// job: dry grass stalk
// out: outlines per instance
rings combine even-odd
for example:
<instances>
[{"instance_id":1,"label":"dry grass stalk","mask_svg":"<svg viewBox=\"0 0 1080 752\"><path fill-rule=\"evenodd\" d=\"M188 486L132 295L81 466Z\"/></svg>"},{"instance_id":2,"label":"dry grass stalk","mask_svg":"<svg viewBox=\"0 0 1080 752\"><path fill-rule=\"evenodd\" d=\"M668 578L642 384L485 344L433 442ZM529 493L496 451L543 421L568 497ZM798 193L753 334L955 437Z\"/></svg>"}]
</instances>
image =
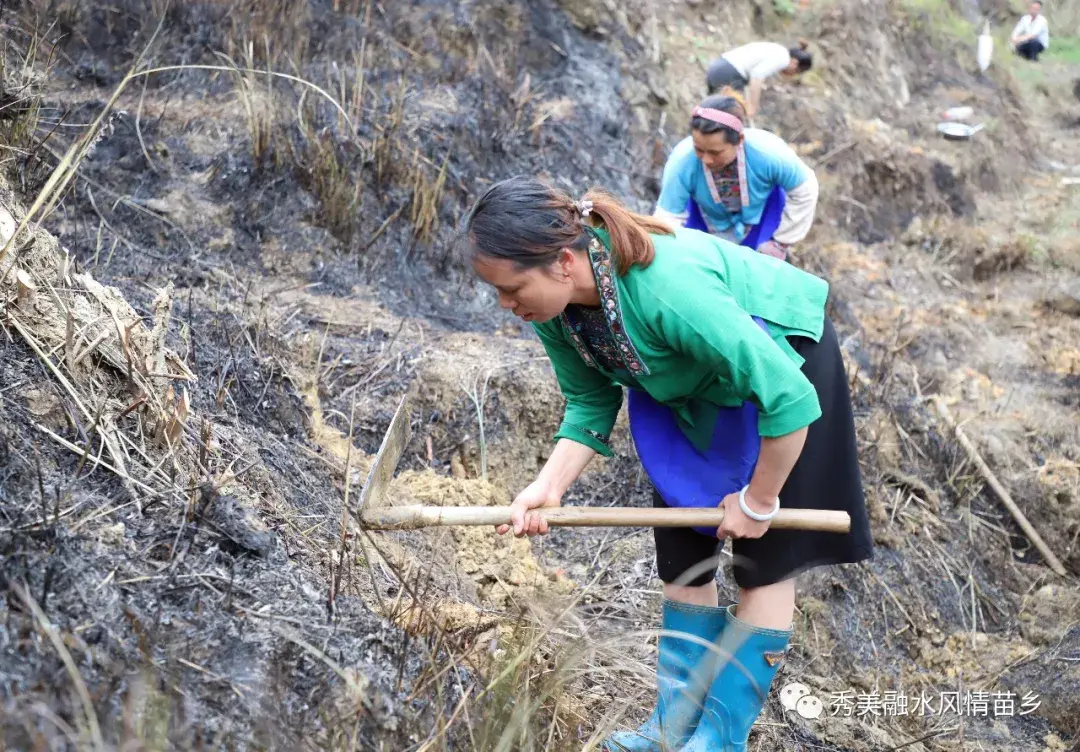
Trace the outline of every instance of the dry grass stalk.
<instances>
[{"instance_id":1,"label":"dry grass stalk","mask_svg":"<svg viewBox=\"0 0 1080 752\"><path fill-rule=\"evenodd\" d=\"M341 13L356 16L359 12L361 0L333 0L332 8L335 13ZM370 9L370 0L367 7Z\"/></svg>"},{"instance_id":2,"label":"dry grass stalk","mask_svg":"<svg viewBox=\"0 0 1080 752\"><path fill-rule=\"evenodd\" d=\"M57 631L41 608L25 588L12 583L12 588L32 614L41 629L45 634L61 659L74 685L82 706L83 716L91 738L92 748L102 752L106 749L99 724L88 689L71 655Z\"/></svg>"},{"instance_id":3,"label":"dry grass stalk","mask_svg":"<svg viewBox=\"0 0 1080 752\"><path fill-rule=\"evenodd\" d=\"M1016 504L1009 493L984 460L978 450L960 426L956 424L944 401L939 397L934 397L933 402L939 414L952 431L984 479L991 487L1029 539L1042 555L1051 569L1060 576L1068 576L1066 571L1060 560L1045 542Z\"/></svg>"},{"instance_id":4,"label":"dry grass stalk","mask_svg":"<svg viewBox=\"0 0 1080 752\"><path fill-rule=\"evenodd\" d=\"M404 121L404 106L408 90L408 83L402 75L399 87L392 101L388 120L375 127L381 132L375 139L372 148L372 152L376 166L376 177L378 184L382 185L390 167L394 164L396 148L400 130Z\"/></svg>"},{"instance_id":5,"label":"dry grass stalk","mask_svg":"<svg viewBox=\"0 0 1080 752\"><path fill-rule=\"evenodd\" d=\"M302 159L297 159L297 172L302 182L319 202L318 212L319 223L344 243L351 243L358 228L364 184L361 178L350 169L346 160L342 158L336 145L329 136L319 136L308 130L302 135L305 145L305 153Z\"/></svg>"},{"instance_id":6,"label":"dry grass stalk","mask_svg":"<svg viewBox=\"0 0 1080 752\"><path fill-rule=\"evenodd\" d=\"M334 611L335 600L341 586L341 576L345 566L349 533L349 508L351 485L351 472L352 456L354 445L354 437L356 398L353 397L350 417L344 473L344 495L340 528L340 548L337 569L333 569L333 560L331 560L330 594L328 600L328 609L331 616Z\"/></svg>"},{"instance_id":7,"label":"dry grass stalk","mask_svg":"<svg viewBox=\"0 0 1080 752\"><path fill-rule=\"evenodd\" d=\"M269 65L273 62L267 41L273 39L277 48L282 49L291 67L298 68L307 60L310 43L310 0L244 0L235 6L228 17L232 27L230 36L227 42L227 50L231 55L238 49L243 50L251 40L261 40L262 63Z\"/></svg>"},{"instance_id":8,"label":"dry grass stalk","mask_svg":"<svg viewBox=\"0 0 1080 752\"><path fill-rule=\"evenodd\" d=\"M414 235L422 241L426 242L430 240L439 223L439 206L445 182L449 157L449 151L445 156L442 165L434 182L429 181L424 171L417 149L415 161L411 220L414 226Z\"/></svg>"},{"instance_id":9,"label":"dry grass stalk","mask_svg":"<svg viewBox=\"0 0 1080 752\"><path fill-rule=\"evenodd\" d=\"M22 155L19 172L23 190L29 192L44 178L45 163L37 153L59 127L60 122L53 123L50 132L41 140L37 135L38 128L47 123L43 115L41 85L48 77L55 60L56 49L51 46L45 60L41 62L42 36L36 33L26 34L16 26L7 23L0 47L0 149ZM24 35L29 38L24 46L19 44L15 37ZM7 237L0 237L0 243L7 243Z\"/></svg>"},{"instance_id":10,"label":"dry grass stalk","mask_svg":"<svg viewBox=\"0 0 1080 752\"><path fill-rule=\"evenodd\" d=\"M586 596L593 592L602 571L555 614L544 614L533 606L515 624L511 633L500 640L502 656L480 676L484 677L471 693L462 692L462 698L448 718L442 720L420 749L432 750L444 747L446 736L463 715L468 720L470 706L479 723L475 728L470 722L469 732L475 749L558 749L555 739L559 702L573 682L587 675L609 673L614 669L596 666L599 655L622 668L644 673L644 666L627 664L624 642L639 642L648 635L643 633L621 634L614 638L597 639L588 626L575 618L574 611ZM608 718L594 734L593 744L598 743L615 720Z\"/></svg>"},{"instance_id":11,"label":"dry grass stalk","mask_svg":"<svg viewBox=\"0 0 1080 752\"><path fill-rule=\"evenodd\" d=\"M401 214L405 208L404 204L388 217L380 225L368 240L362 246L361 250L366 250L372 246L375 242L385 231Z\"/></svg>"},{"instance_id":12,"label":"dry grass stalk","mask_svg":"<svg viewBox=\"0 0 1080 752\"><path fill-rule=\"evenodd\" d=\"M178 397L170 384L166 393L165 400L168 411L163 420L159 420L155 432L155 439L159 446L166 447L173 451L178 447L184 435L184 430L187 425L191 411L189 395L186 388L182 387Z\"/></svg>"},{"instance_id":13,"label":"dry grass stalk","mask_svg":"<svg viewBox=\"0 0 1080 752\"><path fill-rule=\"evenodd\" d=\"M252 156L257 167L262 167L272 153L277 131L277 118L273 87L273 79L270 68L271 64L269 42L264 38L266 69L265 90L252 72L255 68L255 45L250 39L246 40L243 49L246 64L242 69L226 58L238 79L238 95L243 106L251 146Z\"/></svg>"},{"instance_id":14,"label":"dry grass stalk","mask_svg":"<svg viewBox=\"0 0 1080 752\"><path fill-rule=\"evenodd\" d=\"M152 310L154 322L153 328L149 334L147 347L149 351L145 357L145 368L150 374L161 375L166 373L166 356L167 350L165 341L171 317L173 284L170 280L158 293L152 303Z\"/></svg>"},{"instance_id":15,"label":"dry grass stalk","mask_svg":"<svg viewBox=\"0 0 1080 752\"><path fill-rule=\"evenodd\" d=\"M246 74L254 74L271 78L285 80L312 90L325 99L348 123L350 130L355 130L355 125L347 112L337 100L323 88L301 77L268 69L256 69L248 67L241 68L234 65L228 65L187 64L187 65L159 66L140 70L133 74L131 78L154 75L161 73L191 70L199 70Z\"/></svg>"},{"instance_id":16,"label":"dry grass stalk","mask_svg":"<svg viewBox=\"0 0 1080 752\"><path fill-rule=\"evenodd\" d=\"M90 456L87 451L64 439L42 425L34 424L35 428L48 436L61 446L78 455L84 459L113 473L126 482L139 488L150 494L158 495L159 492L148 485L131 477L127 471L102 460L98 457Z\"/></svg>"},{"instance_id":17,"label":"dry grass stalk","mask_svg":"<svg viewBox=\"0 0 1080 752\"><path fill-rule=\"evenodd\" d=\"M351 77L345 67L339 67L335 61L332 65L332 69L337 72L336 88L339 103L347 104L347 110L352 122L361 122L363 118L363 105L366 76L365 72L367 44L367 38L362 39L360 51L354 54ZM348 122L338 114L338 125L339 131L347 131L349 127ZM334 83L331 79L328 89L334 89Z\"/></svg>"},{"instance_id":18,"label":"dry grass stalk","mask_svg":"<svg viewBox=\"0 0 1080 752\"><path fill-rule=\"evenodd\" d=\"M65 350L65 366L69 373L73 373L74 347L74 317L70 309L68 309L66 319Z\"/></svg>"}]
</instances>

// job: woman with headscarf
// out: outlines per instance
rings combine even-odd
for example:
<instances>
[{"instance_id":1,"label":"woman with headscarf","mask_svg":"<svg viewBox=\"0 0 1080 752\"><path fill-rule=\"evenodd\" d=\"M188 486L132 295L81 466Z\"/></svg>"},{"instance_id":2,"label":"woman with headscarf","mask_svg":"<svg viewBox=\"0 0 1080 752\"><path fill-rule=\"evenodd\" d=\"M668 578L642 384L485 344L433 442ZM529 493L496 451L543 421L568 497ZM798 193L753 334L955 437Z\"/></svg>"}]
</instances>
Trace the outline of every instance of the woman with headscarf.
<instances>
[{"instance_id":1,"label":"woman with headscarf","mask_svg":"<svg viewBox=\"0 0 1080 752\"><path fill-rule=\"evenodd\" d=\"M548 354L567 406L552 452L537 478L512 501L512 524L497 529L520 536L548 533L538 508L559 506L564 494L596 454L611 456L610 435L621 407L624 388L649 399L630 406L631 430L641 461L655 487L654 506L722 506L726 513L719 529L655 528L657 573L664 584L657 670L658 700L649 718L636 730L616 733L603 742L608 752L742 750L787 647L793 624L796 575L814 566L865 560L873 550L862 489L847 378L836 335L825 313L828 283L791 265L698 231L671 228L661 219L634 214L608 194L593 190L579 202L536 178L517 177L492 185L466 217L467 256L476 274L497 290L500 305L531 324ZM781 507L842 510L852 517L848 534L770 528L770 522ZM719 547L731 536L738 604L720 606L716 581Z\"/></svg>"},{"instance_id":2,"label":"woman with headscarf","mask_svg":"<svg viewBox=\"0 0 1080 752\"><path fill-rule=\"evenodd\" d=\"M805 238L813 222L818 198L818 184L815 174L781 138L767 131L745 127L743 106L737 97L724 93L708 97L694 108L690 122L691 134L675 146L664 167L656 215L670 221L717 235L785 260L791 246Z\"/></svg>"}]
</instances>

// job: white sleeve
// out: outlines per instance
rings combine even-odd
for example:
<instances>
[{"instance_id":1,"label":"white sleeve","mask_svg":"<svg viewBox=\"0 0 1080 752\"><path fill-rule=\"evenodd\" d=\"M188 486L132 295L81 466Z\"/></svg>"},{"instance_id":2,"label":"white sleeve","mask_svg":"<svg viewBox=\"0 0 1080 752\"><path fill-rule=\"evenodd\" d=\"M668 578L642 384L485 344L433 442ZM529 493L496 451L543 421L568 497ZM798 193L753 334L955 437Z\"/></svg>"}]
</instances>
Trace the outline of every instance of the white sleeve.
<instances>
[{"instance_id":1,"label":"white sleeve","mask_svg":"<svg viewBox=\"0 0 1080 752\"><path fill-rule=\"evenodd\" d=\"M1049 38L1048 23L1044 16L1040 15L1039 20L1041 23L1036 23L1037 33L1037 39L1043 44L1045 48L1049 48Z\"/></svg>"},{"instance_id":2,"label":"white sleeve","mask_svg":"<svg viewBox=\"0 0 1080 752\"><path fill-rule=\"evenodd\" d=\"M773 236L776 241L787 244L794 244L804 239L811 228L815 214L819 191L819 186L815 174L811 171L807 179L793 189L786 192L785 204L780 224Z\"/></svg>"},{"instance_id":3,"label":"white sleeve","mask_svg":"<svg viewBox=\"0 0 1080 752\"><path fill-rule=\"evenodd\" d=\"M777 74L790 64L791 57L789 52L781 45L777 44L768 46L766 54L756 61L747 69L747 78L764 79Z\"/></svg>"},{"instance_id":4,"label":"white sleeve","mask_svg":"<svg viewBox=\"0 0 1080 752\"><path fill-rule=\"evenodd\" d=\"M689 216L687 211L676 213L671 212L657 205L654 211L654 216L669 223L676 228L683 227Z\"/></svg>"},{"instance_id":5,"label":"white sleeve","mask_svg":"<svg viewBox=\"0 0 1080 752\"><path fill-rule=\"evenodd\" d=\"M1014 28L1011 36L1013 37L1021 35L1026 25L1027 16L1023 16L1018 22Z\"/></svg>"}]
</instances>

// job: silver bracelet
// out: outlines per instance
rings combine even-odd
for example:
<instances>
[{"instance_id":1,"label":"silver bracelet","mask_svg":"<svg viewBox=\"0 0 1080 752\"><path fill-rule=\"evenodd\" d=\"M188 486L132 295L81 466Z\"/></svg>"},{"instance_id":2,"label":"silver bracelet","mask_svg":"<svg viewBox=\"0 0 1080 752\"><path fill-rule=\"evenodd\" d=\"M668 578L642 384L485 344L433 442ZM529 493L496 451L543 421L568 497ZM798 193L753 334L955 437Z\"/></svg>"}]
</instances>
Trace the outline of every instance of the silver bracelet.
<instances>
[{"instance_id":1,"label":"silver bracelet","mask_svg":"<svg viewBox=\"0 0 1080 752\"><path fill-rule=\"evenodd\" d=\"M767 514L760 514L749 509L745 502L745 493L748 489L747 485L740 490L738 499L740 508L743 513L750 518L756 521L762 522L771 520L776 516L780 509L780 500L777 496L775 505L772 511Z\"/></svg>"}]
</instances>

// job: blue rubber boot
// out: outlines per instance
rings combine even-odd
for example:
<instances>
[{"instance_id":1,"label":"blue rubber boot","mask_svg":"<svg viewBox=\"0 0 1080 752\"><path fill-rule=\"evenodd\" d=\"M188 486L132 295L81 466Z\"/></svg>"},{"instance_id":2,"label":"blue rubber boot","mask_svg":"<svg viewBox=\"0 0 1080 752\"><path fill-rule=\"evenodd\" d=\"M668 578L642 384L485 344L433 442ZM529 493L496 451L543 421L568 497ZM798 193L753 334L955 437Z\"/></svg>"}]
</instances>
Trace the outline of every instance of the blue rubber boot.
<instances>
[{"instance_id":1,"label":"blue rubber boot","mask_svg":"<svg viewBox=\"0 0 1080 752\"><path fill-rule=\"evenodd\" d=\"M735 615L735 606L729 606L728 626L718 644L722 663L716 674L705 701L704 710L694 734L680 752L745 752L751 727L760 713L778 667L784 656L792 631L759 628L737 619Z\"/></svg>"},{"instance_id":2,"label":"blue rubber boot","mask_svg":"<svg viewBox=\"0 0 1080 752\"><path fill-rule=\"evenodd\" d=\"M716 643L728 622L728 608L691 605L664 599L662 630L659 638L657 671L658 689L657 703L650 718L635 731L616 732L605 739L602 749L606 752L674 752L690 738L702 713L704 697L712 681L717 664L713 658Z\"/></svg>"}]
</instances>

